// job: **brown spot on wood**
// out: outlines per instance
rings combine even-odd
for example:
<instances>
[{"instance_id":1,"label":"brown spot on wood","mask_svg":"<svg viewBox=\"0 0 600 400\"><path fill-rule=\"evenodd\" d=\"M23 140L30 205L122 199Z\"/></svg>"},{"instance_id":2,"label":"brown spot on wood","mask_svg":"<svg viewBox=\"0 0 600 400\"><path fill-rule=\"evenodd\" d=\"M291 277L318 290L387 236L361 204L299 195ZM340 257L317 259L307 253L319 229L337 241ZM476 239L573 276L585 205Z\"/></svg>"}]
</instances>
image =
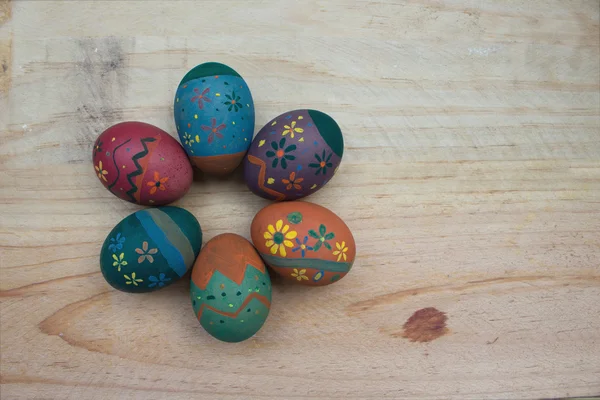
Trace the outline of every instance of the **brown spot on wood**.
<instances>
[{"instance_id":1,"label":"brown spot on wood","mask_svg":"<svg viewBox=\"0 0 600 400\"><path fill-rule=\"evenodd\" d=\"M428 307L416 311L406 322L403 326L404 330L401 337L409 339L412 342L429 342L442 336L448 332L448 328L446 326L447 317L444 313L432 307Z\"/></svg>"}]
</instances>

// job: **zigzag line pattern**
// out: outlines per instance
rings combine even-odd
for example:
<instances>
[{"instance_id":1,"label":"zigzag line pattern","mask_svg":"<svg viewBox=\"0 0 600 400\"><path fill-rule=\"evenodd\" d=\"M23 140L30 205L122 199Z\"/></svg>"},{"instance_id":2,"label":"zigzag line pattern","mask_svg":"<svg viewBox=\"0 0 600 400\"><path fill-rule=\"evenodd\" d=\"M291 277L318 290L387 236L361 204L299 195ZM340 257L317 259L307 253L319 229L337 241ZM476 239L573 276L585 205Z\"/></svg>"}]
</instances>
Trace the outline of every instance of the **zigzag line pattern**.
<instances>
[{"instance_id":1,"label":"zigzag line pattern","mask_svg":"<svg viewBox=\"0 0 600 400\"><path fill-rule=\"evenodd\" d=\"M275 200L280 201L285 199L285 194L276 191L265 186L264 184L266 176L266 166L265 162L261 159L252 155L248 155L248 161L253 164L259 166L260 169L258 177L258 184L261 189L270 195L274 196Z\"/></svg>"},{"instance_id":2,"label":"zigzag line pattern","mask_svg":"<svg viewBox=\"0 0 600 400\"><path fill-rule=\"evenodd\" d=\"M217 309L204 303L201 306L197 314L197 318L200 319L202 315L205 308L207 308L213 311L218 314L232 318L236 318L239 314L247 305L253 298L255 298L265 305L268 308L270 308L270 303L265 296L257 293L251 293L246 299L242 305L234 312L229 313Z\"/></svg>"},{"instance_id":3,"label":"zigzag line pattern","mask_svg":"<svg viewBox=\"0 0 600 400\"><path fill-rule=\"evenodd\" d=\"M116 155L116 151L121 147L131 141L130 137L128 140L122 143L116 147L113 151L112 157L113 163L117 172L117 175L115 179L108 187L109 190L111 190L117 182L119 178L120 174L120 170L117 165L115 157Z\"/></svg>"},{"instance_id":4,"label":"zigzag line pattern","mask_svg":"<svg viewBox=\"0 0 600 400\"><path fill-rule=\"evenodd\" d=\"M132 187L125 193L130 197L131 201L135 203L137 201L133 195L138 189L131 178L142 174L143 170L141 166L137 161L138 159L142 158L148 154L148 149L145 143L153 142L157 140L154 138L142 138L141 143L144 149L144 150L136 154L132 158L132 160L137 169L126 176L128 181Z\"/></svg>"}]
</instances>

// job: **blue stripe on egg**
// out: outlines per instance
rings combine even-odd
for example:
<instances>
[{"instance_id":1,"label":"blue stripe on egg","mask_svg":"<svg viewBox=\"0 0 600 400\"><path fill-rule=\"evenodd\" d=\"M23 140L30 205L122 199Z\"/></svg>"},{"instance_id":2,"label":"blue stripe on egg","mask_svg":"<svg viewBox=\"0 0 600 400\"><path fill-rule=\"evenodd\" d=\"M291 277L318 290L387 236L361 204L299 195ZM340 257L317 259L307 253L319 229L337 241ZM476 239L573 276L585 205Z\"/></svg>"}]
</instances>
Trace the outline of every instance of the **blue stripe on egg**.
<instances>
[{"instance_id":1,"label":"blue stripe on egg","mask_svg":"<svg viewBox=\"0 0 600 400\"><path fill-rule=\"evenodd\" d=\"M194 253L187 238L170 218L166 213L156 209L151 209L147 210L143 210L135 214L140 223L146 232L155 243L171 268L181 277L187 272L186 259L191 258L193 263ZM167 233L174 238L178 244L187 243L187 246L184 245L181 253L171 242L167 236Z\"/></svg>"}]
</instances>

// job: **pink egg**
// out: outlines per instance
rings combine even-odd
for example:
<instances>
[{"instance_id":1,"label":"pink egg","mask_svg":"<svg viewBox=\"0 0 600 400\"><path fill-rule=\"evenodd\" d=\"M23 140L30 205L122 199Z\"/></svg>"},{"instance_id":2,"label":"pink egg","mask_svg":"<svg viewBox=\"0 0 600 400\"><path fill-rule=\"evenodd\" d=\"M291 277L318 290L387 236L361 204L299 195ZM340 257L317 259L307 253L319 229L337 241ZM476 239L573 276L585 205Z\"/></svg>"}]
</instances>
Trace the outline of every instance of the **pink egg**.
<instances>
[{"instance_id":1,"label":"pink egg","mask_svg":"<svg viewBox=\"0 0 600 400\"><path fill-rule=\"evenodd\" d=\"M105 130L96 140L93 150L93 158L94 170L98 179L114 195L124 200L141 205L158 206L169 204L183 197L190 189L193 179L193 171L188 158L183 148L177 140L164 131L157 127L146 123L134 121L129 121L116 124Z\"/></svg>"}]
</instances>

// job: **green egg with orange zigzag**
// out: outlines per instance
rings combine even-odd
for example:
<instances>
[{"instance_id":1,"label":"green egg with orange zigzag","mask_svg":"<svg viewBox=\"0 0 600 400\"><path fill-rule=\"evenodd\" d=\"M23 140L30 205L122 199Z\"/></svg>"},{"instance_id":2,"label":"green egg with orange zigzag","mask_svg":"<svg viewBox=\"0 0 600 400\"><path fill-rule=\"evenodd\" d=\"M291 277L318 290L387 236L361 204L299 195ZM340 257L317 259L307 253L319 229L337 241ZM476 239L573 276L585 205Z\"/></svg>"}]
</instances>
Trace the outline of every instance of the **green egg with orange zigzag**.
<instances>
[{"instance_id":1,"label":"green egg with orange zigzag","mask_svg":"<svg viewBox=\"0 0 600 400\"><path fill-rule=\"evenodd\" d=\"M226 233L214 237L204 246L194 264L191 277L190 293L193 310L201 326L213 337L223 342L240 342L248 339L258 333L266 322L270 310L272 289L269 275L264 263L251 243L240 235Z\"/></svg>"}]
</instances>

